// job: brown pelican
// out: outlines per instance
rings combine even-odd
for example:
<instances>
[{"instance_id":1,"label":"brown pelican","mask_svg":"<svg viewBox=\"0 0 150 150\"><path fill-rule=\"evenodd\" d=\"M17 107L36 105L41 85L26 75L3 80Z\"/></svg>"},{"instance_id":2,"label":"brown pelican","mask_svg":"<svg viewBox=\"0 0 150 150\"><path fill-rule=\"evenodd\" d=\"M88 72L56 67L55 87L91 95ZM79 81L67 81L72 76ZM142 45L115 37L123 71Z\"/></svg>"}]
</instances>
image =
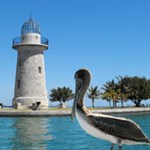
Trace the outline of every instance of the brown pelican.
<instances>
[{"instance_id":1,"label":"brown pelican","mask_svg":"<svg viewBox=\"0 0 150 150\"><path fill-rule=\"evenodd\" d=\"M76 89L75 93L75 97L72 110L72 117L73 119L76 115L77 120L82 128L89 134L95 137L105 140L109 141L112 143L111 150L115 149L114 148L114 144L118 144L119 148L119 150L122 150L122 145L125 144L150 144L150 140L148 138L142 131L140 127L134 122L128 119L101 114L94 114L89 111L85 106L83 100L85 94L87 89L88 89L90 82L91 76L90 72L86 69L80 69L75 73Z\"/></svg>"}]
</instances>

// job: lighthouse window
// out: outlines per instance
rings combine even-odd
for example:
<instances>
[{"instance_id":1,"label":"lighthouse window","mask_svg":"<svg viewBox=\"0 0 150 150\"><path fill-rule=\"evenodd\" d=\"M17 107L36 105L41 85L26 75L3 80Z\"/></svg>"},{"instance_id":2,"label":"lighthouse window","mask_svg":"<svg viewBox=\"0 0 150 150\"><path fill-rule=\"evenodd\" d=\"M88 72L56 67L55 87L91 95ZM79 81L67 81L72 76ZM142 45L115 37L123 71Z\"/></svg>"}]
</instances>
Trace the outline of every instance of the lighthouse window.
<instances>
[{"instance_id":1,"label":"lighthouse window","mask_svg":"<svg viewBox=\"0 0 150 150\"><path fill-rule=\"evenodd\" d=\"M21 64L22 64L20 59L19 61L19 65L21 68Z\"/></svg>"},{"instance_id":2,"label":"lighthouse window","mask_svg":"<svg viewBox=\"0 0 150 150\"><path fill-rule=\"evenodd\" d=\"M36 36L36 39L38 39L38 36Z\"/></svg>"},{"instance_id":3,"label":"lighthouse window","mask_svg":"<svg viewBox=\"0 0 150 150\"><path fill-rule=\"evenodd\" d=\"M42 73L41 67L38 67L38 72L41 73Z\"/></svg>"},{"instance_id":4,"label":"lighthouse window","mask_svg":"<svg viewBox=\"0 0 150 150\"><path fill-rule=\"evenodd\" d=\"M20 80L18 80L17 83L17 88L20 88Z\"/></svg>"}]
</instances>

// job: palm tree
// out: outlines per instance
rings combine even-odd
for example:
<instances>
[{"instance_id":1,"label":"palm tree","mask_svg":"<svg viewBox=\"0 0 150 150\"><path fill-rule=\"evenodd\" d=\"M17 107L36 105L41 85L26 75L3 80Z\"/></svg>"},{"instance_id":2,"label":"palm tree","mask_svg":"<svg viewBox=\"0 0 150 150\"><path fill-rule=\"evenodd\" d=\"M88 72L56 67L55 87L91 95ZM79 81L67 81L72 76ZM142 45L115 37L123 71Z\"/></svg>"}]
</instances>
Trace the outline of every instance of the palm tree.
<instances>
[{"instance_id":1,"label":"palm tree","mask_svg":"<svg viewBox=\"0 0 150 150\"><path fill-rule=\"evenodd\" d=\"M111 99L112 101L111 96L109 92L104 92L102 93L101 94L101 98L105 100L107 100L107 101L109 104L110 109L112 107L111 104Z\"/></svg>"},{"instance_id":2,"label":"palm tree","mask_svg":"<svg viewBox=\"0 0 150 150\"><path fill-rule=\"evenodd\" d=\"M98 86L93 87L91 86L88 90L87 97L91 99L92 101L92 105L93 109L95 106L94 105L94 101L95 99L99 99L101 94L100 89L99 91Z\"/></svg>"},{"instance_id":3,"label":"palm tree","mask_svg":"<svg viewBox=\"0 0 150 150\"><path fill-rule=\"evenodd\" d=\"M102 99L106 99L109 103L109 104L111 108L111 99L113 103L113 107L117 107L118 99L119 101L119 96L118 92L117 85L114 80L111 81L107 81L106 84L103 85L102 89L104 92L102 94Z\"/></svg>"},{"instance_id":4,"label":"palm tree","mask_svg":"<svg viewBox=\"0 0 150 150\"><path fill-rule=\"evenodd\" d=\"M66 101L71 100L74 98L74 95L72 91L69 87L67 87L63 86L65 87L60 88L62 87L58 87L57 89L51 89L51 92L49 96L49 100L53 102L55 101L59 101L60 102L60 106L62 106L63 107Z\"/></svg>"},{"instance_id":5,"label":"palm tree","mask_svg":"<svg viewBox=\"0 0 150 150\"><path fill-rule=\"evenodd\" d=\"M112 99L113 103L113 107L117 107L117 103L119 102L119 96L117 91L115 90L111 90L109 94L110 94L110 98Z\"/></svg>"},{"instance_id":6,"label":"palm tree","mask_svg":"<svg viewBox=\"0 0 150 150\"><path fill-rule=\"evenodd\" d=\"M129 82L128 78L129 80L128 76L122 77L123 76L118 76L116 77L118 81L117 84L118 93L121 101L121 103L122 109L124 107L123 104L126 100L127 102L128 96L128 94L129 90L127 84L128 86L128 80Z\"/></svg>"}]
</instances>

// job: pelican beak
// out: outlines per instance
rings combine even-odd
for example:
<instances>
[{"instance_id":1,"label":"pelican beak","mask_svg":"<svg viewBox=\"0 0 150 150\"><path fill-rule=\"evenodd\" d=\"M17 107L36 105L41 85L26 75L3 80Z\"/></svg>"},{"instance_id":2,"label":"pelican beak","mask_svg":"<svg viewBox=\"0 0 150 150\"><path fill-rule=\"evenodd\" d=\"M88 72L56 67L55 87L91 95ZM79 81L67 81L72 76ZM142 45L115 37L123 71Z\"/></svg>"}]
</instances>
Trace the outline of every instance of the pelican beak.
<instances>
[{"instance_id":1,"label":"pelican beak","mask_svg":"<svg viewBox=\"0 0 150 150\"><path fill-rule=\"evenodd\" d=\"M71 119L73 120L75 117L75 113L76 101L77 95L76 97L77 93L77 85L76 83L76 87L74 100L72 108ZM75 76L75 80L76 82L76 78Z\"/></svg>"},{"instance_id":2,"label":"pelican beak","mask_svg":"<svg viewBox=\"0 0 150 150\"><path fill-rule=\"evenodd\" d=\"M77 85L76 83L76 87L74 100L72 108L71 119L73 120L75 117L75 110L76 106L77 94Z\"/></svg>"},{"instance_id":3,"label":"pelican beak","mask_svg":"<svg viewBox=\"0 0 150 150\"><path fill-rule=\"evenodd\" d=\"M75 111L76 103L76 99L75 97L72 108L71 119L73 120L75 117Z\"/></svg>"}]
</instances>

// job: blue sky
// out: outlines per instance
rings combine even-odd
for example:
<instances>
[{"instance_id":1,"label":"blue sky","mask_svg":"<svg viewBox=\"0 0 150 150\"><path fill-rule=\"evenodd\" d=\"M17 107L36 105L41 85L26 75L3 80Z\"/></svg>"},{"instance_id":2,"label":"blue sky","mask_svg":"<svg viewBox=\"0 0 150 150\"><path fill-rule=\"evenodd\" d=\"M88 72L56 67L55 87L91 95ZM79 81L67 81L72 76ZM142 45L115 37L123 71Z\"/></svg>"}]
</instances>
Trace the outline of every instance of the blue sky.
<instances>
[{"instance_id":1,"label":"blue sky","mask_svg":"<svg viewBox=\"0 0 150 150\"><path fill-rule=\"evenodd\" d=\"M12 42L13 38L20 36L21 28L25 20L29 19L31 13L33 19L39 23L41 30L41 34L49 39L49 50L45 52L45 57L47 90L63 86L68 86L74 90L74 75L75 71L81 68L87 68L91 70L92 76L92 86L98 85L100 87L107 81L112 79L119 75L123 76L127 75L132 76L144 76L150 79L150 1L148 0L143 1L139 0L126 0L122 1L118 0L47 0L40 1L34 0L27 0L23 1L19 0L1 0L0 9L0 16L1 20L0 27L0 40L1 38L0 47L1 54L0 63L1 67L0 86L0 101L5 104L10 105L14 94L15 73L16 69L17 52L12 49ZM97 105L105 105L104 102L98 101ZM88 105L92 104L87 100Z\"/></svg>"}]
</instances>

